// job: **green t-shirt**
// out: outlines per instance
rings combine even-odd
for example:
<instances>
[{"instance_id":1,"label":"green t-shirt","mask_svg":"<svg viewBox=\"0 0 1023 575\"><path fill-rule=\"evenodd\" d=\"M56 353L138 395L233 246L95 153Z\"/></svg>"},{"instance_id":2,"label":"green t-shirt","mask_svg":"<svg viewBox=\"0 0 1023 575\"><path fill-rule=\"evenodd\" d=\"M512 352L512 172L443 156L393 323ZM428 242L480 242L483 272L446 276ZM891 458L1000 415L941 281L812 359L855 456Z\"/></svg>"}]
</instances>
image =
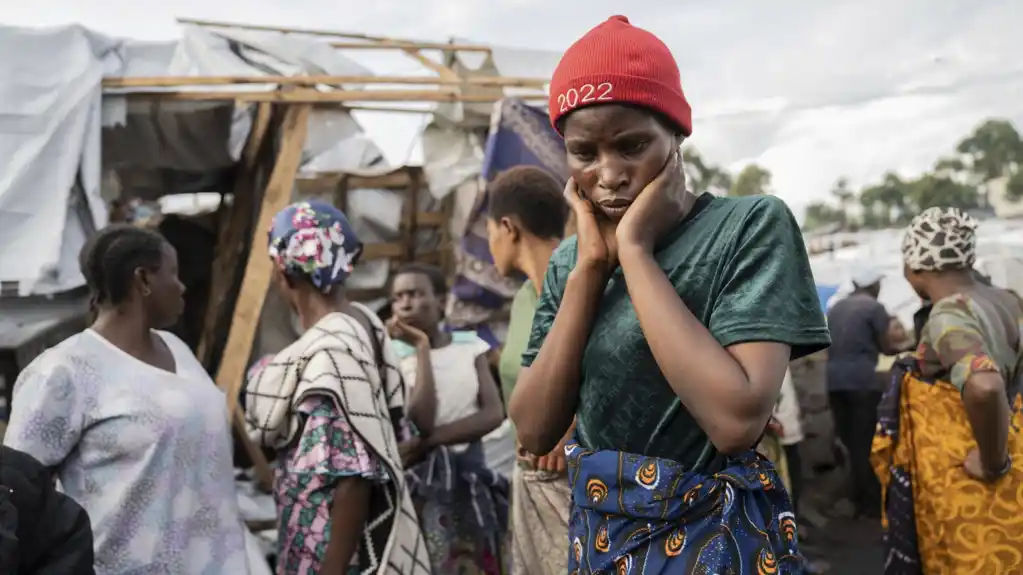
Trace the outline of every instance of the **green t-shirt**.
<instances>
[{"instance_id":1,"label":"green t-shirt","mask_svg":"<svg viewBox=\"0 0 1023 575\"><path fill-rule=\"evenodd\" d=\"M510 320L499 364L499 373L504 400L507 406L522 365L522 356L526 349L529 341L532 323L538 300L538 296L531 282L527 280L514 297L510 312Z\"/></svg>"},{"instance_id":2,"label":"green t-shirt","mask_svg":"<svg viewBox=\"0 0 1023 575\"><path fill-rule=\"evenodd\" d=\"M688 308L723 346L756 341L776 341L791 345L793 359L824 349L831 343L799 227L784 202L772 196L728 198L701 195L688 218L662 242L654 256ZM603 295L582 359L580 400L577 412L577 430L582 446L591 449L609 449L675 460L693 471L714 472L723 460L663 376L644 338L620 266L612 275ZM529 366L537 355L557 313L568 275L577 260L577 237L567 239L552 256L533 323L529 344L523 356L523 365Z\"/></svg>"}]
</instances>

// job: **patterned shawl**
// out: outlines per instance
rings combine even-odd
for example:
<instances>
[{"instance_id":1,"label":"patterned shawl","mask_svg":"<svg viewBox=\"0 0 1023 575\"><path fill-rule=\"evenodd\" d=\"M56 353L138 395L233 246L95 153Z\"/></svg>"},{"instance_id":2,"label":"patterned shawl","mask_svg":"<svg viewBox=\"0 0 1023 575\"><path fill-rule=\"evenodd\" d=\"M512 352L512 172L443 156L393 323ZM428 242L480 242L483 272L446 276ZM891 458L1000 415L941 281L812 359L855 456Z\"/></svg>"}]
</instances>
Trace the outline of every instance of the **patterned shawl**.
<instances>
[{"instance_id":1,"label":"patterned shawl","mask_svg":"<svg viewBox=\"0 0 1023 575\"><path fill-rule=\"evenodd\" d=\"M385 466L391 478L380 497L373 498L363 540L371 553L371 564L365 572L385 575L430 575L429 560L405 479L397 446L396 423L404 412L405 390L394 354L386 343L384 326L372 311L353 303L371 320L383 361L378 361L374 346L362 326L354 319L338 312L325 316L296 342L281 352L254 378L248 382L246 390L246 416L250 436L261 445L281 450L292 442L301 428L300 414L294 408L308 396L321 395L331 398L345 415L354 431L363 439Z\"/></svg>"}]
</instances>

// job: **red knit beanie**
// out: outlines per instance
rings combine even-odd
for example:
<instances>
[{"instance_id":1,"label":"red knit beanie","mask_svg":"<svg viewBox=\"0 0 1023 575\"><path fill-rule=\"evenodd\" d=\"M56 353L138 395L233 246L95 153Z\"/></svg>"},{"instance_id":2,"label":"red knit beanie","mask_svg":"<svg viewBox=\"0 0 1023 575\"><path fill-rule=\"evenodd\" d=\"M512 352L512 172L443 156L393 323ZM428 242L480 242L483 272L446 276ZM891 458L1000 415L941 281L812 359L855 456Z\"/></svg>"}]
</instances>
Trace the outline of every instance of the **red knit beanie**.
<instances>
[{"instance_id":1,"label":"red knit beanie","mask_svg":"<svg viewBox=\"0 0 1023 575\"><path fill-rule=\"evenodd\" d=\"M568 48L555 70L550 85L549 114L552 125L558 130L558 120L570 111L590 105L609 103L629 103L655 110L675 122L685 136L690 136L692 129L691 109L683 93L677 64L668 47L659 39L648 31L632 26L625 16L614 16L594 28Z\"/></svg>"}]
</instances>

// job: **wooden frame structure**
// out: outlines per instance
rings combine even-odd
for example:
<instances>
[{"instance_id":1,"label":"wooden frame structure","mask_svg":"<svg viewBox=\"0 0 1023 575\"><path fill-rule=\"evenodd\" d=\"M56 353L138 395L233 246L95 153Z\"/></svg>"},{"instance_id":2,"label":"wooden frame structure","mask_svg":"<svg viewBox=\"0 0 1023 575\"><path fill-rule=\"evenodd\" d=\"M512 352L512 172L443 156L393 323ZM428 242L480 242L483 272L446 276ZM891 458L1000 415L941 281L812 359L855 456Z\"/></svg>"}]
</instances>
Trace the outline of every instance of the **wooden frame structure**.
<instances>
[{"instance_id":1,"label":"wooden frame structure","mask_svg":"<svg viewBox=\"0 0 1023 575\"><path fill-rule=\"evenodd\" d=\"M249 440L238 399L271 277L271 262L259 248L273 216L290 202L294 186L315 185L332 187L335 204L345 207L348 190L364 187L403 190L407 193L401 228L401 242L367 245L363 259L387 258L396 261L429 261L450 269L451 263L446 224L450 216L451 198L439 212L420 211L417 201L425 184L421 168L404 167L384 175L322 174L308 182L296 181L311 110L315 106L341 106L352 110L428 113L432 110L368 105L372 103L449 102L483 103L500 101L505 88L530 90L512 95L528 100L546 100L547 79L461 76L442 62L425 56L422 51L441 51L446 57L457 52L491 52L487 45L423 42L343 32L284 28L181 19L182 24L340 38L347 40L330 43L337 49L397 50L416 60L437 76L390 77L384 76L251 76L104 78L104 90L130 98L154 98L164 101L222 101L256 105L255 118L241 158L231 206L220 214L212 283L198 355L208 363L223 307L230 302L234 284L232 270L240 261L246 261L215 379L218 386L226 392L231 422L256 471L257 486L269 491L271 477L269 465L261 449ZM432 228L440 230L441 248L430 253L417 253L414 247L418 230ZM260 156L266 157L268 150L277 155L257 208L259 182L255 174ZM271 89L257 91L222 88L245 85L262 85ZM375 89L375 85L416 86L408 89ZM359 299L379 296L383 293L352 294ZM196 89L216 86L219 90Z\"/></svg>"}]
</instances>

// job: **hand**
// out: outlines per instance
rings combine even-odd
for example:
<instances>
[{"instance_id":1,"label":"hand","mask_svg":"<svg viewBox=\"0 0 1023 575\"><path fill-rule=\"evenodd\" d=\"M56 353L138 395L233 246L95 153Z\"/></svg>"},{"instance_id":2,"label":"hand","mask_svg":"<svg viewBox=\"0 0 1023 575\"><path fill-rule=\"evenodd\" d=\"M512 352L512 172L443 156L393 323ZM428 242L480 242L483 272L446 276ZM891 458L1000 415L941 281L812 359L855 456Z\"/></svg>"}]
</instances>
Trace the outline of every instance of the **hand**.
<instances>
[{"instance_id":1,"label":"hand","mask_svg":"<svg viewBox=\"0 0 1023 575\"><path fill-rule=\"evenodd\" d=\"M767 432L772 433L779 438L784 438L784 429L781 423L772 415L767 425Z\"/></svg>"},{"instance_id":2,"label":"hand","mask_svg":"<svg viewBox=\"0 0 1023 575\"><path fill-rule=\"evenodd\" d=\"M402 321L396 316L392 316L387 322L386 326L390 337L404 342L418 348L424 346L429 347L430 343L429 338L425 332Z\"/></svg>"},{"instance_id":3,"label":"hand","mask_svg":"<svg viewBox=\"0 0 1023 575\"><path fill-rule=\"evenodd\" d=\"M680 152L676 150L656 177L641 191L632 205L628 208L616 229L616 236L619 247L638 247L648 253L652 252L656 241L680 221L689 209L688 196L685 186L685 179Z\"/></svg>"},{"instance_id":4,"label":"hand","mask_svg":"<svg viewBox=\"0 0 1023 575\"><path fill-rule=\"evenodd\" d=\"M614 224L601 214L596 212L592 204L582 196L574 179L570 178L564 190L564 196L575 217L578 251L576 268L597 270L608 277L617 265L617 242L614 231Z\"/></svg>"},{"instance_id":5,"label":"hand","mask_svg":"<svg viewBox=\"0 0 1023 575\"><path fill-rule=\"evenodd\" d=\"M963 465L964 470L968 476L976 480L990 483L996 481L1002 477L1001 473L1002 469L991 470L985 468L977 448L973 448L968 453Z\"/></svg>"},{"instance_id":6,"label":"hand","mask_svg":"<svg viewBox=\"0 0 1023 575\"><path fill-rule=\"evenodd\" d=\"M565 472L567 468L565 449L567 444L573 436L578 422L574 419L571 425L562 439L552 451L546 455L537 458L536 465L536 469L560 474Z\"/></svg>"},{"instance_id":7,"label":"hand","mask_svg":"<svg viewBox=\"0 0 1023 575\"><path fill-rule=\"evenodd\" d=\"M407 468L421 461L429 450L427 443L416 435L398 444L399 452L403 467Z\"/></svg>"},{"instance_id":8,"label":"hand","mask_svg":"<svg viewBox=\"0 0 1023 575\"><path fill-rule=\"evenodd\" d=\"M538 457L536 463L536 469L542 471L546 471L559 474L564 473L567 469L565 450L566 438L561 441L551 452L546 455Z\"/></svg>"}]
</instances>

